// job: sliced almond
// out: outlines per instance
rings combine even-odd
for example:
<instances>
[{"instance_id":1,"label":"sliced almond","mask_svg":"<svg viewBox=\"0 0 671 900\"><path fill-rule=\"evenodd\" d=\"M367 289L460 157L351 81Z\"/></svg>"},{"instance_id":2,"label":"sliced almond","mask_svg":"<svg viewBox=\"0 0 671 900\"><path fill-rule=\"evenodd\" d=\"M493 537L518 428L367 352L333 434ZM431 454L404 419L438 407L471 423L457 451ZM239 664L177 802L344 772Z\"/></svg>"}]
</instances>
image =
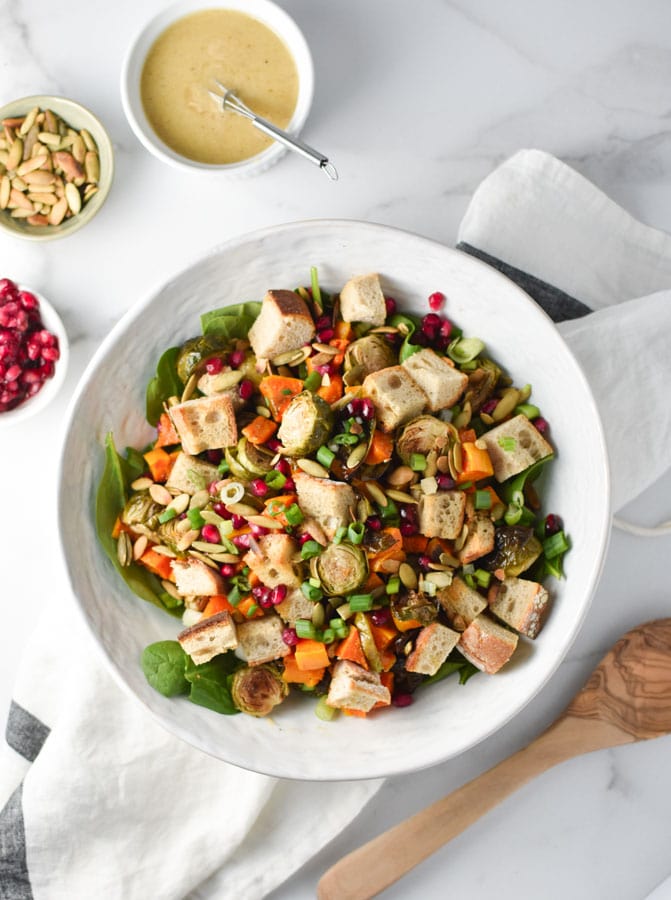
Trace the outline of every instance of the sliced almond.
<instances>
[{"instance_id":1,"label":"sliced almond","mask_svg":"<svg viewBox=\"0 0 671 900\"><path fill-rule=\"evenodd\" d=\"M148 546L148 539L146 535L140 535L137 539L133 545L133 556L134 560L138 560L142 557Z\"/></svg>"},{"instance_id":2,"label":"sliced almond","mask_svg":"<svg viewBox=\"0 0 671 900\"><path fill-rule=\"evenodd\" d=\"M299 458L297 462L298 467L307 474L317 478L328 478L329 474L328 470L314 460L305 458Z\"/></svg>"},{"instance_id":3,"label":"sliced almond","mask_svg":"<svg viewBox=\"0 0 671 900\"><path fill-rule=\"evenodd\" d=\"M153 500L160 505L167 506L172 500L172 496L168 490L162 485L154 483L149 488L149 493Z\"/></svg>"}]
</instances>

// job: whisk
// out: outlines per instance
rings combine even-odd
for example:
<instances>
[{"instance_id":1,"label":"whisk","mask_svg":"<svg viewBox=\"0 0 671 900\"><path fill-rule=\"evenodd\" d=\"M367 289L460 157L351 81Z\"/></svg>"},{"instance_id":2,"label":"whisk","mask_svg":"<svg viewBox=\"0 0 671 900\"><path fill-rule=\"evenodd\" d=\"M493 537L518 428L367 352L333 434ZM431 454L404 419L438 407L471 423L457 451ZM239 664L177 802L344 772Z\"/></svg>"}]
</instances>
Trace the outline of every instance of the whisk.
<instances>
[{"instance_id":1,"label":"whisk","mask_svg":"<svg viewBox=\"0 0 671 900\"><path fill-rule=\"evenodd\" d=\"M214 79L217 86L222 92L221 94L208 89L210 95L221 107L222 111L227 109L247 118L256 128L291 150L298 153L312 162L325 172L330 179L334 181L338 179L338 174L334 165L322 154L303 142L293 137L267 120L257 115L231 90L227 88L216 79Z\"/></svg>"}]
</instances>

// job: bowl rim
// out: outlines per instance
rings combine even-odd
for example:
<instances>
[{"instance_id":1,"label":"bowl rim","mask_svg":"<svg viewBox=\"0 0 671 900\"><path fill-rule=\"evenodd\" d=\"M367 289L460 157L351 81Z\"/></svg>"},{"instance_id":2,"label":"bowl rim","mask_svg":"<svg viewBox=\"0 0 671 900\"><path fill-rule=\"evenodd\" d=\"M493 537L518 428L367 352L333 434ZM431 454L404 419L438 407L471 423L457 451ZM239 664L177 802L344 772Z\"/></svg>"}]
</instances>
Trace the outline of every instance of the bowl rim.
<instances>
[{"instance_id":1,"label":"bowl rim","mask_svg":"<svg viewBox=\"0 0 671 900\"><path fill-rule=\"evenodd\" d=\"M89 119L97 133L93 136L98 147L99 156L105 155L107 159L104 179L100 179L98 192L85 204L80 213L57 226L37 227L30 231L12 227L3 210L0 216L0 225L7 233L26 240L35 241L47 241L66 237L78 231L92 220L98 213L104 204L111 188L114 178L114 152L112 142L107 130L96 114L79 102L60 95L40 94L18 98L0 107L0 118L4 118L17 106L26 106L26 113L35 106L44 107L46 104L65 119L68 113L63 113L57 107L73 110L79 115Z\"/></svg>"},{"instance_id":2,"label":"bowl rim","mask_svg":"<svg viewBox=\"0 0 671 900\"><path fill-rule=\"evenodd\" d=\"M234 178L246 177L264 171L280 159L288 150L276 141L263 151L247 159L232 163L222 164L202 163L179 154L162 141L154 131L144 112L139 87L139 77L149 49L168 26L191 13L212 9L231 10L241 12L259 20L277 35L286 45L295 63L299 81L298 95L293 115L285 130L294 137L299 134L309 115L314 93L314 64L308 43L301 29L287 11L270 0L223 0L219 3L209 3L205 0L178 0L149 18L135 35L126 53L121 69L120 84L122 106L129 125L140 143L155 157L172 166L191 173L212 174Z\"/></svg>"},{"instance_id":3,"label":"bowl rim","mask_svg":"<svg viewBox=\"0 0 671 900\"><path fill-rule=\"evenodd\" d=\"M408 766L398 764L369 771L358 768L355 760L344 773L323 777L303 773L298 766L286 767L270 759L268 765L248 764L242 759L228 759L217 753L193 731L151 707L145 699L134 691L107 653L100 636L95 630L75 589L70 566L64 565L73 604L92 637L108 671L126 694L142 705L154 720L174 736L215 758L257 773L299 781L352 781L402 775L445 762L468 751L503 728L525 708L547 684L558 669L576 638L589 611L604 566L610 539L611 505L610 470L604 430L594 397L582 367L558 331L557 336L575 367L575 372L591 410L596 441L600 452L604 499L600 517L600 544L587 581L583 583L584 600L570 627L563 633L559 649L543 674L517 705L465 742L455 751L434 754ZM109 354L119 334L140 317L159 294L189 269L212 256L229 251L252 240L264 240L277 234L313 227L354 227L367 230L378 237L389 232L408 237L452 254L460 252L434 239L395 226L351 219L305 219L270 226L235 236L194 257L172 275L161 280L130 308L108 334L88 364L71 399L66 416L65 429L58 469L58 496L59 540L62 559L68 561L63 520L67 497L63 490L65 459L64 452L81 397L86 391L89 378ZM463 256L474 271L479 269L522 297L539 317L555 327L555 323L527 293L504 274L465 252Z\"/></svg>"},{"instance_id":4,"label":"bowl rim","mask_svg":"<svg viewBox=\"0 0 671 900\"><path fill-rule=\"evenodd\" d=\"M62 319L53 306L43 295L31 287L21 283L17 282L19 290L31 292L38 299L40 306L40 314L44 326L58 337L59 343L60 356L55 365L54 375L45 383L39 392L14 409L0 413L0 427L9 427L14 426L38 413L48 406L58 394L64 382L67 373L69 358L69 340Z\"/></svg>"}]
</instances>

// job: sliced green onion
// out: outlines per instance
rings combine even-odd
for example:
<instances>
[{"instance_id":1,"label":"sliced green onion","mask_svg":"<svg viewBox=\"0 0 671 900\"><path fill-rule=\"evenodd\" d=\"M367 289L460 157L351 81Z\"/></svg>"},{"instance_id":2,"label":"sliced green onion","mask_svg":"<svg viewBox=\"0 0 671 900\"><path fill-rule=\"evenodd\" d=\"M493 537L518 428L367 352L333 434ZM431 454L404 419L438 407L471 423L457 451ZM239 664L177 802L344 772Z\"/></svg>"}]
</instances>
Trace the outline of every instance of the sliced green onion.
<instances>
[{"instance_id":1,"label":"sliced green onion","mask_svg":"<svg viewBox=\"0 0 671 900\"><path fill-rule=\"evenodd\" d=\"M285 475L278 470L272 470L266 474L264 481L270 488L278 490L282 489L287 479Z\"/></svg>"},{"instance_id":2,"label":"sliced green onion","mask_svg":"<svg viewBox=\"0 0 671 900\"><path fill-rule=\"evenodd\" d=\"M514 525L518 524L522 516L523 511L523 507L515 505L509 505L504 514L504 520L507 525Z\"/></svg>"},{"instance_id":3,"label":"sliced green onion","mask_svg":"<svg viewBox=\"0 0 671 900\"><path fill-rule=\"evenodd\" d=\"M241 599L241 595L239 589L235 585L227 595L227 600L232 606L237 607Z\"/></svg>"},{"instance_id":4,"label":"sliced green onion","mask_svg":"<svg viewBox=\"0 0 671 900\"><path fill-rule=\"evenodd\" d=\"M312 299L317 307L319 308L320 312L323 311L323 306L320 287L318 277L318 272L317 267L313 266L310 268L311 279Z\"/></svg>"},{"instance_id":5,"label":"sliced green onion","mask_svg":"<svg viewBox=\"0 0 671 900\"><path fill-rule=\"evenodd\" d=\"M543 551L546 559L553 559L565 552L569 549L569 543L563 531L559 531L549 537L543 541Z\"/></svg>"},{"instance_id":6,"label":"sliced green onion","mask_svg":"<svg viewBox=\"0 0 671 900\"><path fill-rule=\"evenodd\" d=\"M475 589L476 585L475 583L475 579L473 575L469 573L463 575L464 582L472 589Z\"/></svg>"},{"instance_id":7,"label":"sliced green onion","mask_svg":"<svg viewBox=\"0 0 671 900\"><path fill-rule=\"evenodd\" d=\"M335 533L333 540L333 543L337 545L341 543L347 534L347 526L339 526Z\"/></svg>"},{"instance_id":8,"label":"sliced green onion","mask_svg":"<svg viewBox=\"0 0 671 900\"><path fill-rule=\"evenodd\" d=\"M365 526L364 523L357 522L349 525L347 531L347 535L348 539L351 544L357 545L362 543L365 530Z\"/></svg>"},{"instance_id":9,"label":"sliced green onion","mask_svg":"<svg viewBox=\"0 0 671 900\"><path fill-rule=\"evenodd\" d=\"M517 443L516 439L512 437L502 437L498 439L498 445L506 452L512 452L516 449Z\"/></svg>"},{"instance_id":10,"label":"sliced green onion","mask_svg":"<svg viewBox=\"0 0 671 900\"><path fill-rule=\"evenodd\" d=\"M297 619L295 623L295 630L298 637L304 639L310 639L314 640L316 636L316 631L315 627L311 621L306 619Z\"/></svg>"},{"instance_id":11,"label":"sliced green onion","mask_svg":"<svg viewBox=\"0 0 671 900\"><path fill-rule=\"evenodd\" d=\"M228 474L230 472L230 468L228 462L223 458L217 466L218 473L222 475Z\"/></svg>"},{"instance_id":12,"label":"sliced green onion","mask_svg":"<svg viewBox=\"0 0 671 900\"><path fill-rule=\"evenodd\" d=\"M510 502L511 504L516 506L523 507L525 501L524 494L522 490L514 490L511 495Z\"/></svg>"},{"instance_id":13,"label":"sliced green onion","mask_svg":"<svg viewBox=\"0 0 671 900\"><path fill-rule=\"evenodd\" d=\"M159 515L158 519L161 524L166 523L178 516L176 509L172 508L167 508Z\"/></svg>"},{"instance_id":14,"label":"sliced green onion","mask_svg":"<svg viewBox=\"0 0 671 900\"><path fill-rule=\"evenodd\" d=\"M354 612L360 612L371 611L373 604L373 599L372 594L356 594L350 596L348 600L350 610Z\"/></svg>"},{"instance_id":15,"label":"sliced green onion","mask_svg":"<svg viewBox=\"0 0 671 900\"><path fill-rule=\"evenodd\" d=\"M467 363L473 360L482 353L485 348L484 342L478 338L456 338L448 345L447 354L453 361L460 364Z\"/></svg>"},{"instance_id":16,"label":"sliced green onion","mask_svg":"<svg viewBox=\"0 0 671 900\"><path fill-rule=\"evenodd\" d=\"M339 616L345 621L351 617L353 613L349 603L346 602L340 605L336 610Z\"/></svg>"},{"instance_id":17,"label":"sliced green onion","mask_svg":"<svg viewBox=\"0 0 671 900\"><path fill-rule=\"evenodd\" d=\"M474 579L480 587L487 588L489 587L491 580L491 573L485 570L481 569L476 569L473 574Z\"/></svg>"},{"instance_id":18,"label":"sliced green onion","mask_svg":"<svg viewBox=\"0 0 671 900\"><path fill-rule=\"evenodd\" d=\"M333 437L332 442L338 445L352 446L358 444L361 436L353 434L345 433L339 433Z\"/></svg>"},{"instance_id":19,"label":"sliced green onion","mask_svg":"<svg viewBox=\"0 0 671 900\"><path fill-rule=\"evenodd\" d=\"M250 618L257 612L259 608L257 604L253 603L254 604L251 604L246 613L246 617Z\"/></svg>"},{"instance_id":20,"label":"sliced green onion","mask_svg":"<svg viewBox=\"0 0 671 900\"><path fill-rule=\"evenodd\" d=\"M187 517L192 528L198 531L205 524L205 520L202 516L200 510L195 508L191 509L187 512Z\"/></svg>"},{"instance_id":21,"label":"sliced green onion","mask_svg":"<svg viewBox=\"0 0 671 900\"><path fill-rule=\"evenodd\" d=\"M458 489L463 491L467 490L473 486L473 482L471 481L465 481L467 482L462 482L458 485Z\"/></svg>"},{"instance_id":22,"label":"sliced green onion","mask_svg":"<svg viewBox=\"0 0 671 900\"><path fill-rule=\"evenodd\" d=\"M474 496L474 506L476 510L487 510L492 508L492 497L489 491L480 490L476 490Z\"/></svg>"},{"instance_id":23,"label":"sliced green onion","mask_svg":"<svg viewBox=\"0 0 671 900\"><path fill-rule=\"evenodd\" d=\"M326 468L328 469L335 458L335 454L326 446L322 446L317 450L316 457L317 461Z\"/></svg>"},{"instance_id":24,"label":"sliced green onion","mask_svg":"<svg viewBox=\"0 0 671 900\"><path fill-rule=\"evenodd\" d=\"M515 408L515 413L524 415L530 420L540 417L540 410L536 405L523 403L519 405Z\"/></svg>"},{"instance_id":25,"label":"sliced green onion","mask_svg":"<svg viewBox=\"0 0 671 900\"><path fill-rule=\"evenodd\" d=\"M304 543L301 548L301 558L304 560L308 560L319 555L322 549L321 545L317 542L313 540L309 540Z\"/></svg>"},{"instance_id":26,"label":"sliced green onion","mask_svg":"<svg viewBox=\"0 0 671 900\"><path fill-rule=\"evenodd\" d=\"M339 711L338 709L329 705L326 696L322 696L318 700L315 707L315 714L321 721L331 721L338 715Z\"/></svg>"},{"instance_id":27,"label":"sliced green onion","mask_svg":"<svg viewBox=\"0 0 671 900\"><path fill-rule=\"evenodd\" d=\"M322 592L320 588L314 586L308 581L301 583L301 590L306 598L314 602L319 601L322 597Z\"/></svg>"},{"instance_id":28,"label":"sliced green onion","mask_svg":"<svg viewBox=\"0 0 671 900\"><path fill-rule=\"evenodd\" d=\"M287 521L290 525L298 525L302 523L304 518L301 510L297 503L294 503L287 508L285 514Z\"/></svg>"},{"instance_id":29,"label":"sliced green onion","mask_svg":"<svg viewBox=\"0 0 671 900\"><path fill-rule=\"evenodd\" d=\"M330 628L327 628L322 631L321 639L323 643L328 644L333 643L336 637L334 629Z\"/></svg>"},{"instance_id":30,"label":"sliced green onion","mask_svg":"<svg viewBox=\"0 0 671 900\"><path fill-rule=\"evenodd\" d=\"M398 593L400 590L401 584L399 576L395 575L388 579L388 581L385 588L386 594L391 595Z\"/></svg>"},{"instance_id":31,"label":"sliced green onion","mask_svg":"<svg viewBox=\"0 0 671 900\"><path fill-rule=\"evenodd\" d=\"M413 471L420 472L425 471L427 467L427 458L423 454L417 453L412 453L410 457L410 467Z\"/></svg>"},{"instance_id":32,"label":"sliced green onion","mask_svg":"<svg viewBox=\"0 0 671 900\"><path fill-rule=\"evenodd\" d=\"M304 382L304 387L305 389L314 393L321 387L322 383L322 377L320 373L316 371L312 371L307 377Z\"/></svg>"}]
</instances>

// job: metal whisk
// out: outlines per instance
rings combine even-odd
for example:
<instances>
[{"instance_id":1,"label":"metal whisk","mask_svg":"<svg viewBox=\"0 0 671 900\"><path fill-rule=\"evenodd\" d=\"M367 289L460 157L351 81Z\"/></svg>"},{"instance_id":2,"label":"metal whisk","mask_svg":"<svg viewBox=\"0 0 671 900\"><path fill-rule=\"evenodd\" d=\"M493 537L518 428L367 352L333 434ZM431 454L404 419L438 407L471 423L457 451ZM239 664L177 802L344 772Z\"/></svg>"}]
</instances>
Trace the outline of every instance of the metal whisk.
<instances>
[{"instance_id":1,"label":"metal whisk","mask_svg":"<svg viewBox=\"0 0 671 900\"><path fill-rule=\"evenodd\" d=\"M293 137L267 120L257 115L238 97L229 89L215 79L215 83L223 93L207 90L210 95L221 107L222 111L227 109L245 117L258 129L293 151L298 153L320 167L332 181L338 180L338 174L334 165L322 154L303 142Z\"/></svg>"}]
</instances>

